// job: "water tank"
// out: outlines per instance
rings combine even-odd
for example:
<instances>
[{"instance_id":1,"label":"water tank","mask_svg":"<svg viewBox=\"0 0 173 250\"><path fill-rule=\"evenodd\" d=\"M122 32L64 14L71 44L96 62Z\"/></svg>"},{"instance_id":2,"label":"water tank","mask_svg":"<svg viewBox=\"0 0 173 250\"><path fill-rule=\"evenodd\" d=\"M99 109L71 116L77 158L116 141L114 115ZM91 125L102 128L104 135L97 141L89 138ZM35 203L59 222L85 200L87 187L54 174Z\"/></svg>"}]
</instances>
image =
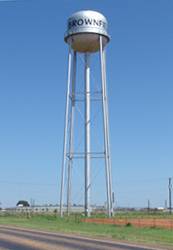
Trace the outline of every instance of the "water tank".
<instances>
[{"instance_id":1,"label":"water tank","mask_svg":"<svg viewBox=\"0 0 173 250\"><path fill-rule=\"evenodd\" d=\"M83 52L94 52L98 51L100 47L99 44L99 38L101 34L103 41L103 46L104 46L109 42L110 38L107 31L108 27L108 24L106 18L100 13L95 11L87 10L83 10L85 11L80 11L73 14L68 20L67 27L67 31L65 35L65 42L66 42L72 47L74 51Z\"/></svg>"}]
</instances>

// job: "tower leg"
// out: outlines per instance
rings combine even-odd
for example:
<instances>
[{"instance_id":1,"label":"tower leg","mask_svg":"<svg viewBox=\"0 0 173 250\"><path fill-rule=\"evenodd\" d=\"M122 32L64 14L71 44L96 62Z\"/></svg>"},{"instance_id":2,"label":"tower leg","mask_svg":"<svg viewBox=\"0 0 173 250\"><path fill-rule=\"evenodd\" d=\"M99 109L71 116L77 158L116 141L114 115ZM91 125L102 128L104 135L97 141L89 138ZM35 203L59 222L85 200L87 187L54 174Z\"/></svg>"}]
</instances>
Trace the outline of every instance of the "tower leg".
<instances>
[{"instance_id":1,"label":"tower leg","mask_svg":"<svg viewBox=\"0 0 173 250\"><path fill-rule=\"evenodd\" d=\"M113 207L114 200L112 186L112 171L111 160L110 143L109 126L109 116L108 99L107 92L106 75L106 52L107 51L103 50L103 61L104 65L103 63L104 71L104 83L105 99L106 116L107 138L107 142L108 152L108 159L109 171L109 175L110 191L110 203L111 215L113 215L114 214Z\"/></svg>"},{"instance_id":2,"label":"tower leg","mask_svg":"<svg viewBox=\"0 0 173 250\"><path fill-rule=\"evenodd\" d=\"M101 71L102 91L102 99L103 117L104 137L104 141L105 159L105 163L106 181L107 201L107 212L109 217L113 216L112 215L113 210L112 207L112 179L111 174L110 155L109 135L108 112L107 102L106 83L106 79L105 62L105 58L103 45L102 36L100 36L100 53Z\"/></svg>"},{"instance_id":3,"label":"tower leg","mask_svg":"<svg viewBox=\"0 0 173 250\"><path fill-rule=\"evenodd\" d=\"M90 55L89 53L85 53L85 214L86 216L90 216L90 210L91 212L90 205L90 190L91 186L90 179L90 67L89 63Z\"/></svg>"},{"instance_id":4,"label":"tower leg","mask_svg":"<svg viewBox=\"0 0 173 250\"><path fill-rule=\"evenodd\" d=\"M62 165L61 180L60 200L60 215L62 218L63 214L63 202L64 190L65 172L66 165L67 147L67 135L68 125L69 107L70 90L71 74L71 68L72 56L71 47L69 46L68 64L68 80L67 85L66 100L65 117L64 135L63 153Z\"/></svg>"},{"instance_id":5,"label":"tower leg","mask_svg":"<svg viewBox=\"0 0 173 250\"><path fill-rule=\"evenodd\" d=\"M73 152L74 132L74 120L75 102L75 97L76 73L76 60L77 54L78 53L74 52L73 57L73 65L72 70L73 68L72 77L72 81L71 98L71 109L70 126L69 144L69 153L68 170L67 188L67 215L71 214L70 213L71 205L71 196L72 184L71 186L72 178L72 172L73 156Z\"/></svg>"}]
</instances>

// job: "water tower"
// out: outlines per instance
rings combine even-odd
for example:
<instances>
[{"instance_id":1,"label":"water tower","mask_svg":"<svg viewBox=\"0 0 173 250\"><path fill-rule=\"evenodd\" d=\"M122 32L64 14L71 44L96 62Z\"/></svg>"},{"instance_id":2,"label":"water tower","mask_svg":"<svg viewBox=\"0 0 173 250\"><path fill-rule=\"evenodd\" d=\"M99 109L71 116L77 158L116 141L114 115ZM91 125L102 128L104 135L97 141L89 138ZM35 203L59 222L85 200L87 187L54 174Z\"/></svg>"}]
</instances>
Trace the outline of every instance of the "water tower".
<instances>
[{"instance_id":1,"label":"water tower","mask_svg":"<svg viewBox=\"0 0 173 250\"><path fill-rule=\"evenodd\" d=\"M84 184L84 199L85 215L90 217L91 209L91 203L90 199L91 187L91 167L92 159L95 157L103 159L105 168L106 198L107 211L109 218L113 213L113 196L112 187L111 164L110 153L109 130L108 102L107 98L106 81L106 71L105 50L106 46L110 39L107 30L108 23L105 17L99 12L89 10L85 10L74 13L68 20L67 31L64 38L69 47L68 62L68 76L66 100L65 122L64 133L64 139L61 182L60 201L60 213L62 217L65 210L64 205L64 197L66 192L67 198L67 213L70 214L71 204L71 198L72 182L71 178L72 174L72 165L75 166L75 159L80 156L83 160ZM92 152L92 145L94 141L91 136L91 102L94 98L91 94L91 72L90 74L91 66L91 57L99 53L100 77L100 92L97 93L97 99L99 100L102 114L102 122L103 128L102 132L103 140L103 152ZM76 152L74 148L74 142L77 136L74 136L75 122L75 116L76 104L79 98L78 93L76 93L76 89L78 82L76 81L77 63L77 59L79 56L83 58L84 66L82 82L84 86L82 94L83 98L79 99L84 102L84 109L82 110L84 121L84 125L83 152ZM64 189L66 185L68 189Z\"/></svg>"}]
</instances>

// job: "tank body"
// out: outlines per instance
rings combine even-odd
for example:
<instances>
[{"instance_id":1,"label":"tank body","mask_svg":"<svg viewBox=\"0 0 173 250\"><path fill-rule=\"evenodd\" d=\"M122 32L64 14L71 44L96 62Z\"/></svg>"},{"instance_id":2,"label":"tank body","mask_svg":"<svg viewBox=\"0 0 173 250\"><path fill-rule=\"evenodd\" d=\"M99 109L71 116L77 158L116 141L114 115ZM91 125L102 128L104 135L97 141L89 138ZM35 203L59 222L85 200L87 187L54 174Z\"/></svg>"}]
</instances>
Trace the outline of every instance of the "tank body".
<instances>
[{"instance_id":1,"label":"tank body","mask_svg":"<svg viewBox=\"0 0 173 250\"><path fill-rule=\"evenodd\" d=\"M67 31L65 34L65 41L71 46L74 51L81 52L96 52L98 51L100 47L99 42L99 38L101 34L103 41L103 46L104 46L109 42L110 38L107 31L108 29L108 24L106 19L101 13L94 11L88 10L84 10L86 11L80 11L73 14L68 20L67 27Z\"/></svg>"}]
</instances>

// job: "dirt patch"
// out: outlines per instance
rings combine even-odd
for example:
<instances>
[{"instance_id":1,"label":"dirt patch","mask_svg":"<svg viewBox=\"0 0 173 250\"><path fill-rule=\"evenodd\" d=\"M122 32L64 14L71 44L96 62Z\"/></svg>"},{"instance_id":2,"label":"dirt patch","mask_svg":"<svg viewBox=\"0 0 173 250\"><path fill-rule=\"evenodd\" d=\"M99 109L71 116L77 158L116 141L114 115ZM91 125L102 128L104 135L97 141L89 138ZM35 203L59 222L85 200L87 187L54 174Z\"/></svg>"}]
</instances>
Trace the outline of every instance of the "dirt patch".
<instances>
[{"instance_id":1,"label":"dirt patch","mask_svg":"<svg viewBox=\"0 0 173 250\"><path fill-rule=\"evenodd\" d=\"M124 218L120 219L114 218L88 218L81 220L88 223L104 224L121 225L132 225L138 227L147 227L171 229L173 229L173 219L167 219L149 218L132 218L134 219Z\"/></svg>"}]
</instances>

